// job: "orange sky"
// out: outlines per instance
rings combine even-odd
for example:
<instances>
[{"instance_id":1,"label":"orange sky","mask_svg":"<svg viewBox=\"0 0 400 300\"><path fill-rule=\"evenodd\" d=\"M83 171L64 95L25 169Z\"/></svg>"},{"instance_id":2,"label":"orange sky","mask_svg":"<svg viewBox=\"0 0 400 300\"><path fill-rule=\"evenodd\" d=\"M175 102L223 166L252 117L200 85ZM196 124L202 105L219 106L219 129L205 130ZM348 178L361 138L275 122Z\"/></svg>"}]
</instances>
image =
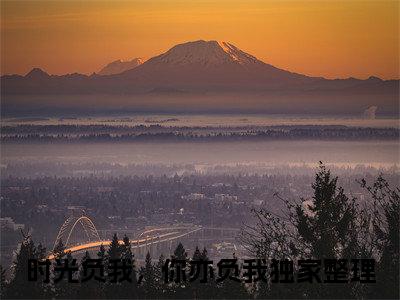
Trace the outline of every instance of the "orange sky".
<instances>
[{"instance_id":1,"label":"orange sky","mask_svg":"<svg viewBox=\"0 0 400 300\"><path fill-rule=\"evenodd\" d=\"M144 1L70 1L66 2L58 1L1 1L1 73L26 73L33 67L40 67L52 74L60 74L76 72L87 73L97 71L105 64L117 59L129 59L135 57L150 57L165 51L175 44L197 39L228 41L264 61L279 67L303 74L333 78L357 77L364 78L373 75L385 78L399 78L399 1L258 1L254 0L240 1L186 1L148 0Z\"/></svg>"}]
</instances>

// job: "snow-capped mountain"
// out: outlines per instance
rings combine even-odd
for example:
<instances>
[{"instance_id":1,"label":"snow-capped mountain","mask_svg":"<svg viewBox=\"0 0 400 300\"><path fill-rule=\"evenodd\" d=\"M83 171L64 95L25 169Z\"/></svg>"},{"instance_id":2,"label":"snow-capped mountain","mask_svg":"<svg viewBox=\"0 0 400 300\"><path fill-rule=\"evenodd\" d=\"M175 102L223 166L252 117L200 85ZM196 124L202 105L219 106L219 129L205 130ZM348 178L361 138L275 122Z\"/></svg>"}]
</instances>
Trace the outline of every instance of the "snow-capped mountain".
<instances>
[{"instance_id":1,"label":"snow-capped mountain","mask_svg":"<svg viewBox=\"0 0 400 300\"><path fill-rule=\"evenodd\" d=\"M46 79L50 76L46 72L39 68L34 68L24 76L27 78L36 79Z\"/></svg>"},{"instance_id":2,"label":"snow-capped mountain","mask_svg":"<svg viewBox=\"0 0 400 300\"><path fill-rule=\"evenodd\" d=\"M259 60L255 57L241 50L232 44L227 42L207 41L201 40L197 41L180 44L173 47L166 52L150 59L138 67L120 74L119 77L144 86L149 84L155 87L166 86L171 86L184 89L189 87L193 88L197 87L201 88L215 86L227 88L229 86L234 89L239 88L250 88L261 85L265 87L273 87L290 83L297 84L313 80L312 78L302 75L289 72L265 63Z\"/></svg>"},{"instance_id":3,"label":"snow-capped mountain","mask_svg":"<svg viewBox=\"0 0 400 300\"><path fill-rule=\"evenodd\" d=\"M117 60L108 64L104 67L97 73L100 75L112 75L121 73L125 71L133 69L142 64L145 61L141 58L134 58L133 60L127 61Z\"/></svg>"},{"instance_id":4,"label":"snow-capped mountain","mask_svg":"<svg viewBox=\"0 0 400 300\"><path fill-rule=\"evenodd\" d=\"M138 65L139 61L123 62L118 61L110 64L100 73L109 75L94 74L90 76L78 74L50 75L39 69L34 69L26 75L10 75L1 77L2 106L6 109L27 109L25 103L31 99L36 99L33 105L57 107L55 99L68 98L67 105L93 109L99 105L113 109L117 106L121 109L127 107L137 110L148 109L176 109L186 111L190 107L198 109L216 110L247 109L254 111L283 112L322 112L326 113L343 112L364 112L369 106L377 106L381 112L398 112L399 80L384 80L374 77L364 80L352 78L330 80L318 77L310 77L280 69L262 61L240 49L231 43L199 40L176 45L165 52ZM41 103L45 97L49 98L46 103ZM20 105L16 99L22 99ZM105 97L100 103L100 96ZM122 99L120 104L117 99Z\"/></svg>"},{"instance_id":5,"label":"snow-capped mountain","mask_svg":"<svg viewBox=\"0 0 400 300\"><path fill-rule=\"evenodd\" d=\"M152 61L152 63L163 63L177 66L178 65L198 64L207 67L222 67L226 64L232 63L250 67L256 64L264 64L253 56L242 51L230 43L224 42L199 40L199 41L185 43L174 46L166 52L156 57Z\"/></svg>"}]
</instances>

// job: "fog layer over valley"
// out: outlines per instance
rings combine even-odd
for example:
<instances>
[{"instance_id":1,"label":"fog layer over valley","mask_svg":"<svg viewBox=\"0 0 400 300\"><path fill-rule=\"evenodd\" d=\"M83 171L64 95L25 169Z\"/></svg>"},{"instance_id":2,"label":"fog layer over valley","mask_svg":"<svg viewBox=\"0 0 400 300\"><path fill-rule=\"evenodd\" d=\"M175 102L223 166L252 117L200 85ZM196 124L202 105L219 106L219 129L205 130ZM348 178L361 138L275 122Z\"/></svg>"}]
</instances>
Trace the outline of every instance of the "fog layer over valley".
<instances>
[{"instance_id":1,"label":"fog layer over valley","mask_svg":"<svg viewBox=\"0 0 400 300\"><path fill-rule=\"evenodd\" d=\"M398 167L399 157L399 119L366 119L341 117L331 118L324 117L248 115L143 115L61 118L48 117L36 118L23 118L3 120L1 130L2 171L6 174L12 174L11 165L17 163L21 172L21 164L49 163L68 164L74 166L67 173L85 170L90 173L95 169L116 174L121 173L129 175L127 170L94 165L102 164L127 166L132 165L188 165L192 167L176 167L173 172L209 171L217 166L221 169L238 165L249 166L261 173L278 166L315 166L318 161L337 167L352 168L358 166L378 168ZM239 168L235 170L225 169L228 173L248 170ZM81 168L76 166L89 163L93 166Z\"/></svg>"},{"instance_id":2,"label":"fog layer over valley","mask_svg":"<svg viewBox=\"0 0 400 300\"><path fill-rule=\"evenodd\" d=\"M329 164L346 165L353 166L359 164L368 166L381 167L394 165L398 163L399 144L395 141L383 141L379 142L369 141L358 142L326 141L271 141L265 142L193 143L124 143L120 144L110 143L82 143L78 146L74 144L2 144L2 164L8 164L14 162L28 161L32 162L37 161L67 162L84 163L89 162L93 163L146 164L203 164L207 165L220 164L256 164L261 163L273 165L292 164L314 164L321 160Z\"/></svg>"}]
</instances>

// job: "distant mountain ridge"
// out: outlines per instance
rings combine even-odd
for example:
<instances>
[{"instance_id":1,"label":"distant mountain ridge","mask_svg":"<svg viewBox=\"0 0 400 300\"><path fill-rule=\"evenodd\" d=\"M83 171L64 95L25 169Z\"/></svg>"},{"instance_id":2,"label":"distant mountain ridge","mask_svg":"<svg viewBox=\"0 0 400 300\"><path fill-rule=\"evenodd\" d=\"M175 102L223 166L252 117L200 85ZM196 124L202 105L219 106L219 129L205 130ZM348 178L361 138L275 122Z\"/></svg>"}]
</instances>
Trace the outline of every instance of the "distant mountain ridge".
<instances>
[{"instance_id":1,"label":"distant mountain ridge","mask_svg":"<svg viewBox=\"0 0 400 300\"><path fill-rule=\"evenodd\" d=\"M125 71L133 69L141 64L145 61L141 58L134 58L131 60L127 61L117 60L110 63L103 67L98 73L100 75L112 75L121 73Z\"/></svg>"},{"instance_id":2,"label":"distant mountain ridge","mask_svg":"<svg viewBox=\"0 0 400 300\"><path fill-rule=\"evenodd\" d=\"M261 61L230 43L224 42L199 40L176 45L163 54L154 57L144 62L139 57L128 61L117 60L105 66L98 74L94 73L90 76L75 73L60 76L50 75L38 68L33 68L26 76L14 75L1 76L3 85L2 94L28 93L44 93L57 87L59 92L73 93L122 92L143 92L164 89L193 91L200 90L263 90L284 88L285 89L338 89L359 86L367 83L372 84L382 84L395 81L385 81L373 76L366 80L362 80L353 78L329 80L321 77L312 77L283 70ZM36 80L40 80L40 85L35 85ZM59 85L65 84L64 89ZM78 82L73 81L80 78Z\"/></svg>"},{"instance_id":3,"label":"distant mountain ridge","mask_svg":"<svg viewBox=\"0 0 400 300\"><path fill-rule=\"evenodd\" d=\"M228 42L208 41L200 40L176 45L167 51L144 62L139 59L135 59L126 62L118 61L113 62L104 67L98 74L93 74L89 76L76 73L58 76L48 74L44 71L36 68L24 76L16 75L1 76L1 93L3 97L17 95L33 96L48 95L117 95L125 97L129 96L148 95L160 97L178 95L223 95L230 93L252 95L258 99L260 107L273 100L275 106L281 105L277 99L284 95L290 95L294 102L297 96L304 99L313 105L322 106L326 109L328 104L323 98L329 96L330 101L345 101L344 105L364 111L368 107L373 105L386 107L387 111L398 109L397 104L397 98L399 90L399 80L383 80L372 76L365 80L352 78L331 80L320 77L312 77L284 70L264 62ZM344 100L343 96L356 99L357 105ZM315 99L308 101L307 97Z\"/></svg>"}]
</instances>

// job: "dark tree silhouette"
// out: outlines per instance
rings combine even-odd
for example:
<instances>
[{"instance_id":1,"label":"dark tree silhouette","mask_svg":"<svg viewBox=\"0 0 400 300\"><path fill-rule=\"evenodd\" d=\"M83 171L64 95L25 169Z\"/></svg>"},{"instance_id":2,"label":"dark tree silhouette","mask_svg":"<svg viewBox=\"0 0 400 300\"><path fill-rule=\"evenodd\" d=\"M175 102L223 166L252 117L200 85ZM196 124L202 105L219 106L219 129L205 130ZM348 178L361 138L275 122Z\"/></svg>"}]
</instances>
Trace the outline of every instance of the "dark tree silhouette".
<instances>
[{"instance_id":1,"label":"dark tree silhouette","mask_svg":"<svg viewBox=\"0 0 400 300\"><path fill-rule=\"evenodd\" d=\"M201 253L200 259L202 260L206 260L210 259L208 257L208 252L205 247L204 247Z\"/></svg>"},{"instance_id":2,"label":"dark tree silhouette","mask_svg":"<svg viewBox=\"0 0 400 300\"><path fill-rule=\"evenodd\" d=\"M252 298L243 282L239 282L231 280L228 278L222 282L218 284L217 285L218 289L215 289L217 293L217 297L214 298L223 299L248 299ZM238 258L233 254L232 259L233 258Z\"/></svg>"},{"instance_id":3,"label":"dark tree silhouette","mask_svg":"<svg viewBox=\"0 0 400 300\"><path fill-rule=\"evenodd\" d=\"M79 284L77 283L70 283L68 277L68 273L65 273L60 282L54 283L55 293L55 297L58 299L72 299L76 297L80 293L79 288ZM76 260L74 265L74 257L73 257L71 252L69 250L68 252L64 252L64 256L60 260L62 267L66 262L70 266L74 266L72 265L78 266L78 262ZM79 277L79 272L74 272L73 277L74 280L78 281ZM67 262L64 261L66 260Z\"/></svg>"},{"instance_id":4,"label":"dark tree silhouette","mask_svg":"<svg viewBox=\"0 0 400 300\"><path fill-rule=\"evenodd\" d=\"M289 259L295 261L302 258L314 259L353 258L358 258L358 243L357 212L355 199L349 199L345 194L343 188L337 186L338 177L332 177L331 173L321 162L312 187L314 192L312 199L303 199L299 202L294 202L283 199L276 195L278 199L285 203L286 210L279 214L263 209L254 212L258 222L254 225L248 226L242 234L242 242L255 256L269 260L274 259ZM317 285L298 284L294 285L279 285L270 283L269 287L263 286L258 287L261 295L273 297L300 297L305 296L311 298L347 298L354 297L354 284L349 284L348 288L339 285L322 283Z\"/></svg>"},{"instance_id":5,"label":"dark tree silhouette","mask_svg":"<svg viewBox=\"0 0 400 300\"><path fill-rule=\"evenodd\" d=\"M373 204L371 210L369 210L373 227L373 236L372 240L378 253L377 278L380 278L375 285L370 286L369 290L371 298L399 299L399 255L400 209L400 187L392 188L386 180L380 175L372 185L367 185L365 180L360 181L361 185L371 194L373 200Z\"/></svg>"},{"instance_id":6,"label":"dark tree silhouette","mask_svg":"<svg viewBox=\"0 0 400 300\"><path fill-rule=\"evenodd\" d=\"M63 242L61 238L54 248L53 253L55 257L56 258L60 258L64 257L66 253L65 252L65 247Z\"/></svg>"},{"instance_id":7,"label":"dark tree silhouette","mask_svg":"<svg viewBox=\"0 0 400 300\"><path fill-rule=\"evenodd\" d=\"M91 257L88 251L86 251L84 256L82 258L80 263L79 278L80 283L79 290L77 297L84 299L97 299L102 298L104 297L102 283L99 282L92 278L89 280L87 280L87 276L90 276L90 270L85 274L83 266L87 261L91 259Z\"/></svg>"},{"instance_id":8,"label":"dark tree silhouette","mask_svg":"<svg viewBox=\"0 0 400 300\"><path fill-rule=\"evenodd\" d=\"M5 298L29 299L36 298L45 298L46 296L44 287L42 283L42 279L39 275L38 281L28 281L28 273L27 275L28 267L28 263L29 259L38 259L38 254L34 243L29 236L24 238L17 253L16 258L14 262L12 267L13 271L13 275L11 280L7 287L6 294Z\"/></svg>"},{"instance_id":9,"label":"dark tree silhouette","mask_svg":"<svg viewBox=\"0 0 400 300\"><path fill-rule=\"evenodd\" d=\"M169 289L168 289L170 297L174 298L185 299L189 297L189 289L187 288L188 284L189 283L182 280L180 283L170 283L169 285ZM182 243L179 243L171 257L172 259L186 261L187 264L187 254L187 253ZM186 263L186 267L182 266L183 271L186 275L187 278L188 268L188 267Z\"/></svg>"},{"instance_id":10,"label":"dark tree silhouette","mask_svg":"<svg viewBox=\"0 0 400 300\"><path fill-rule=\"evenodd\" d=\"M102 243L99 248L99 250L97 254L97 256L98 258L103 260L103 262L106 258L106 250L104 246L103 245Z\"/></svg>"},{"instance_id":11,"label":"dark tree silhouette","mask_svg":"<svg viewBox=\"0 0 400 300\"><path fill-rule=\"evenodd\" d=\"M192 260L201 260L201 253L197 245L196 247L192 257Z\"/></svg>"},{"instance_id":12,"label":"dark tree silhouette","mask_svg":"<svg viewBox=\"0 0 400 300\"><path fill-rule=\"evenodd\" d=\"M5 292L7 286L6 275L6 271L0 264L0 299L4 298Z\"/></svg>"},{"instance_id":13,"label":"dark tree silhouette","mask_svg":"<svg viewBox=\"0 0 400 300\"><path fill-rule=\"evenodd\" d=\"M119 243L119 240L117 234L114 234L112 238L112 240L108 250L107 251L107 257L109 260L116 259L120 259L122 254L123 249Z\"/></svg>"},{"instance_id":14,"label":"dark tree silhouette","mask_svg":"<svg viewBox=\"0 0 400 300\"><path fill-rule=\"evenodd\" d=\"M199 281L204 277L205 270L201 267L200 267L198 279L190 283L188 287L190 291L190 297L194 299L205 299L218 298L221 294L218 286L215 281L215 277L211 278L210 273L215 275L215 271L212 265L209 265L207 270L208 274L207 275L208 281L204 283ZM207 251L204 247L201 252L197 246L196 247L191 260L198 261L208 261Z\"/></svg>"},{"instance_id":15,"label":"dark tree silhouette","mask_svg":"<svg viewBox=\"0 0 400 300\"><path fill-rule=\"evenodd\" d=\"M179 243L177 247L174 251L173 258L179 260L186 260L187 258L187 253L182 243Z\"/></svg>"},{"instance_id":16,"label":"dark tree silhouette","mask_svg":"<svg viewBox=\"0 0 400 300\"><path fill-rule=\"evenodd\" d=\"M319 171L316 175L315 180L312 186L314 193L311 203L304 202L296 206L295 224L300 237L304 242L307 247L306 250L312 258L320 259L329 258L339 258L345 253L349 258L354 252L354 238L356 214L355 199L349 199L345 194L343 188L337 186L338 177L332 177L330 171L321 163Z\"/></svg>"},{"instance_id":17,"label":"dark tree silhouette","mask_svg":"<svg viewBox=\"0 0 400 300\"><path fill-rule=\"evenodd\" d=\"M144 297L147 299L151 299L155 298L161 295L158 295L157 280L156 276L157 276L156 272L155 267L152 263L150 254L151 253L147 252L145 260L145 265L141 268L140 273L142 277L143 275L143 289Z\"/></svg>"},{"instance_id":18,"label":"dark tree silhouette","mask_svg":"<svg viewBox=\"0 0 400 300\"><path fill-rule=\"evenodd\" d=\"M165 259L164 255L161 254L157 263L155 266L155 271L156 289L157 297L162 298L166 296L169 292L169 286L165 284L163 278L162 269L165 263Z\"/></svg>"},{"instance_id":19,"label":"dark tree silhouette","mask_svg":"<svg viewBox=\"0 0 400 300\"><path fill-rule=\"evenodd\" d=\"M139 298L139 290L137 287L137 277L134 256L132 252L131 245L129 238L125 235L123 239L123 243L124 244L120 245L121 252L120 256L122 260L126 260L127 263L130 263L131 275L131 282L125 281L121 283L120 291L119 292L120 298Z\"/></svg>"}]
</instances>

